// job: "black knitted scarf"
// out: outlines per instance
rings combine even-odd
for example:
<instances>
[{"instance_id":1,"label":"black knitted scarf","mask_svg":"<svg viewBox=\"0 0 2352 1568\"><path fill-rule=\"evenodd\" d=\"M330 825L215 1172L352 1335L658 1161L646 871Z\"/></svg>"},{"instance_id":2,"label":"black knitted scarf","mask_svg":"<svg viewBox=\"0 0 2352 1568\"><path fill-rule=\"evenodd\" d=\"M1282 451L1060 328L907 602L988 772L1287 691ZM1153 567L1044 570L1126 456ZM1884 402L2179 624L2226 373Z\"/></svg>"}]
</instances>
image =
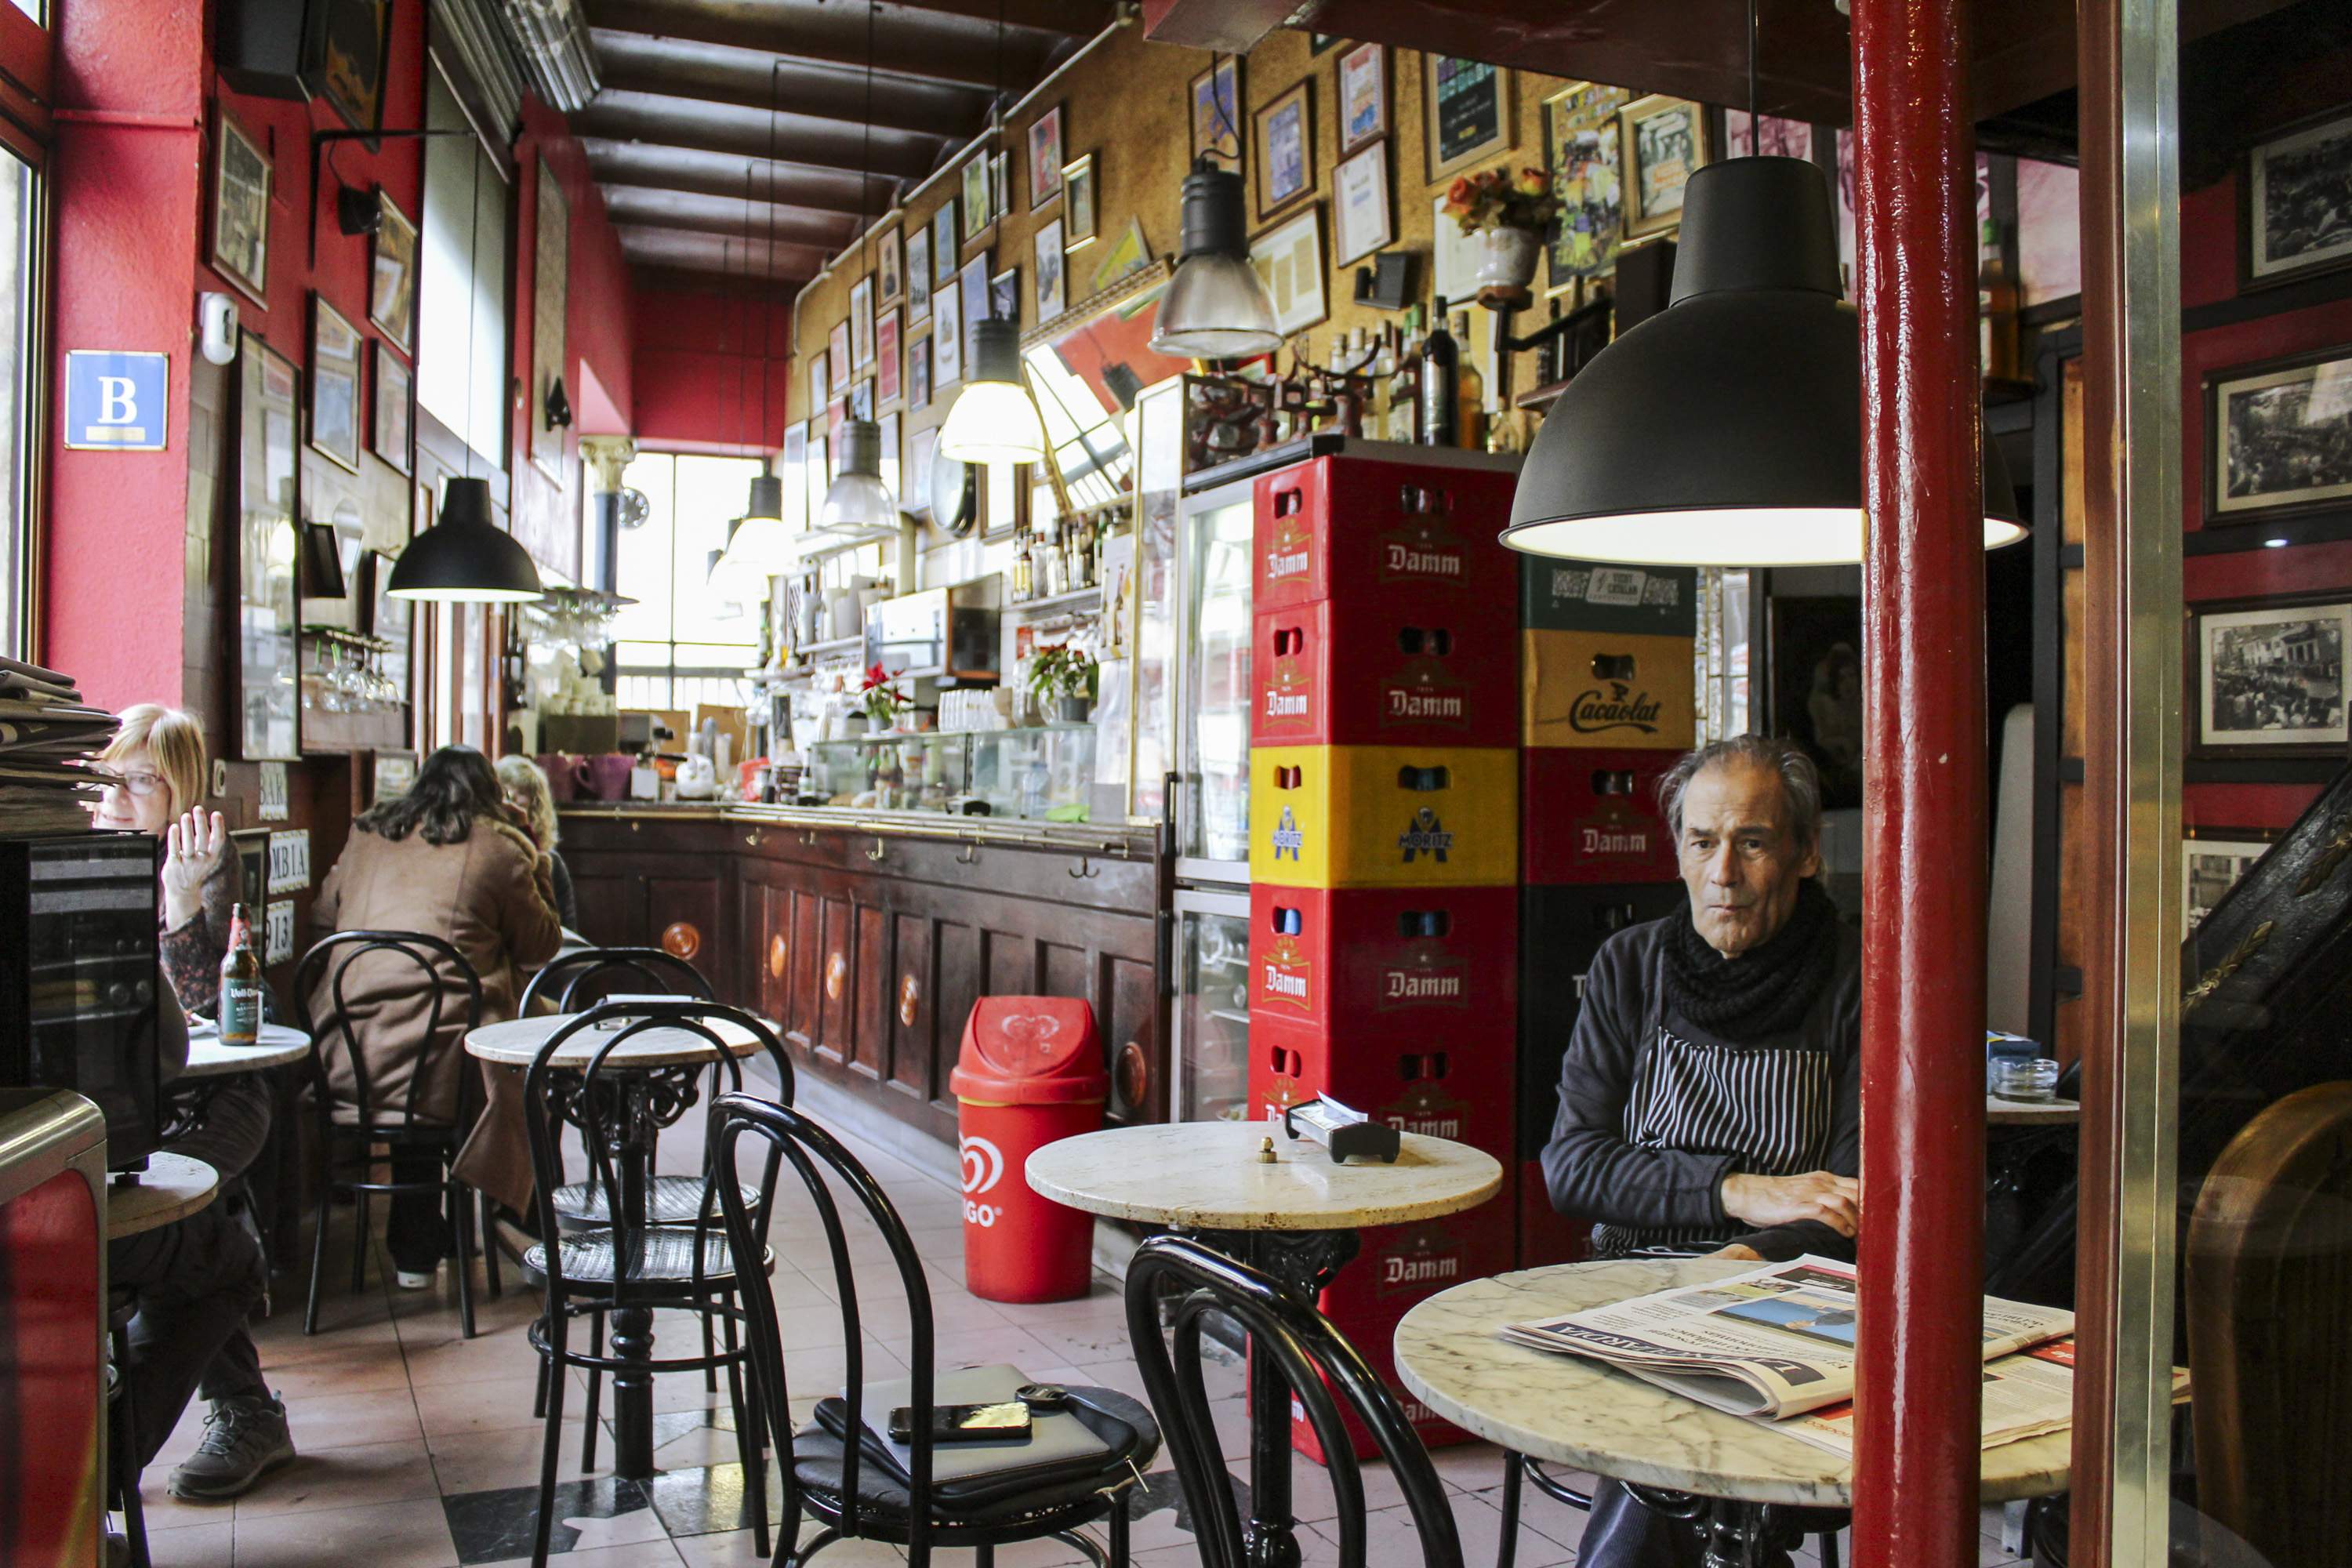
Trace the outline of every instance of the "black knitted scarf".
<instances>
[{"instance_id":1,"label":"black knitted scarf","mask_svg":"<svg viewBox=\"0 0 2352 1568\"><path fill-rule=\"evenodd\" d=\"M1728 961L1698 934L1687 907L1669 928L1664 950L1667 1001L1681 1016L1737 1044L1797 1026L1836 967L1835 906L1813 878L1803 880L1788 922L1768 941Z\"/></svg>"}]
</instances>

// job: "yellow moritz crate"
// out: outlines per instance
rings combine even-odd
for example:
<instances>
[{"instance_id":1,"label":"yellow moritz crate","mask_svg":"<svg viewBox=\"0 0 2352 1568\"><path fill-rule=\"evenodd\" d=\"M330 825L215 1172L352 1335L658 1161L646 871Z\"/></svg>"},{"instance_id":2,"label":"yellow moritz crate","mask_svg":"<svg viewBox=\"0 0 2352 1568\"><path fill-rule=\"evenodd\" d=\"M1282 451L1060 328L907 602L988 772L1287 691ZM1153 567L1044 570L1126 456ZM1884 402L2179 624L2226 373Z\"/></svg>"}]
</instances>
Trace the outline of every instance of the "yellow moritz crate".
<instances>
[{"instance_id":1,"label":"yellow moritz crate","mask_svg":"<svg viewBox=\"0 0 2352 1568\"><path fill-rule=\"evenodd\" d=\"M1577 630L1532 629L1523 632L1523 742L1528 747L1688 750L1695 738L1695 640L1687 637Z\"/></svg>"},{"instance_id":2,"label":"yellow moritz crate","mask_svg":"<svg viewBox=\"0 0 2352 1568\"><path fill-rule=\"evenodd\" d=\"M1301 888L1394 888L1511 885L1518 877L1517 751L1510 748L1256 746L1252 749L1250 865L1253 883Z\"/></svg>"}]
</instances>

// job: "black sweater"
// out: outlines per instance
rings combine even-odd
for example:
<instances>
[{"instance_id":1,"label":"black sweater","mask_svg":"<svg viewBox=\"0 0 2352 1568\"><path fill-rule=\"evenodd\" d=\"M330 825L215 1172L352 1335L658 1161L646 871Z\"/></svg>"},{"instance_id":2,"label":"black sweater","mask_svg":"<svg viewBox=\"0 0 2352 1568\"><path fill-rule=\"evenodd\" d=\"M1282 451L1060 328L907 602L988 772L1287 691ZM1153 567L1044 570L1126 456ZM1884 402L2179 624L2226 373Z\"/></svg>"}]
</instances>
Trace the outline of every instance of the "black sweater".
<instances>
[{"instance_id":1,"label":"black sweater","mask_svg":"<svg viewBox=\"0 0 2352 1568\"><path fill-rule=\"evenodd\" d=\"M1564 1058L1558 1117L1541 1160L1554 1208L1595 1220L1595 1253L1610 1257L1651 1245L1703 1250L1741 1241L1773 1261L1809 1252L1851 1260L1855 1244L1826 1225L1810 1221L1752 1233L1720 1206L1720 1184L1729 1173L1790 1174L1821 1168L1851 1177L1858 1173L1860 945L1858 933L1840 925L1838 965L1801 1026L1757 1040L1731 1042L1688 1023L1665 1003L1662 947L1677 915L1626 929L1603 944L1587 973L1579 1016ZM1745 1098L1752 1083L1764 1102Z\"/></svg>"}]
</instances>

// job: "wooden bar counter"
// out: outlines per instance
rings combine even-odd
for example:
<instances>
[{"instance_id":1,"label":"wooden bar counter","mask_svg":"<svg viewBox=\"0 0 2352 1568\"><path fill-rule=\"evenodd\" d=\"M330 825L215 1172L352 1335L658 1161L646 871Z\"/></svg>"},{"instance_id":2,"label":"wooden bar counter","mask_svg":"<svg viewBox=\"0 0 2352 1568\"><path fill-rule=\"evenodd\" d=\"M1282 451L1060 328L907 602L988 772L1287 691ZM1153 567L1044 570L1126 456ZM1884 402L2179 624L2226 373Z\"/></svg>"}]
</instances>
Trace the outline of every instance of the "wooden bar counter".
<instances>
[{"instance_id":1,"label":"wooden bar counter","mask_svg":"<svg viewBox=\"0 0 2352 1568\"><path fill-rule=\"evenodd\" d=\"M1118 824L1056 824L825 807L630 804L563 806L560 851L573 879L583 935L601 945L657 945L697 964L725 999L782 1022L797 1065L953 1147L958 1110L947 1082L973 1001L989 994L1081 995L1093 1005L1114 1084L1107 1113L1111 1121L1160 1121L1167 1117L1166 1029L1157 971L1165 868L1154 829Z\"/></svg>"}]
</instances>

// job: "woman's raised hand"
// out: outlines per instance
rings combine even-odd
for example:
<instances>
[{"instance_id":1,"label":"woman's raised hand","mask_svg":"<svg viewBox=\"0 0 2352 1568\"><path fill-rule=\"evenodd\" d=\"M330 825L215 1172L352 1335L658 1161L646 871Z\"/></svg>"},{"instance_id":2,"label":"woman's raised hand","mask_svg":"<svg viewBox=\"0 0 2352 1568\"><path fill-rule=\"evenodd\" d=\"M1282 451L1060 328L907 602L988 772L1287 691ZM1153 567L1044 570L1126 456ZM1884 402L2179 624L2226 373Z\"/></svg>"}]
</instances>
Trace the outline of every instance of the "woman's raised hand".
<instances>
[{"instance_id":1,"label":"woman's raised hand","mask_svg":"<svg viewBox=\"0 0 2352 1568\"><path fill-rule=\"evenodd\" d=\"M203 887L227 851L229 840L221 814L196 809L186 812L166 828L166 856L162 874L167 929L176 930L201 910Z\"/></svg>"}]
</instances>

